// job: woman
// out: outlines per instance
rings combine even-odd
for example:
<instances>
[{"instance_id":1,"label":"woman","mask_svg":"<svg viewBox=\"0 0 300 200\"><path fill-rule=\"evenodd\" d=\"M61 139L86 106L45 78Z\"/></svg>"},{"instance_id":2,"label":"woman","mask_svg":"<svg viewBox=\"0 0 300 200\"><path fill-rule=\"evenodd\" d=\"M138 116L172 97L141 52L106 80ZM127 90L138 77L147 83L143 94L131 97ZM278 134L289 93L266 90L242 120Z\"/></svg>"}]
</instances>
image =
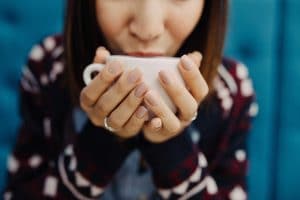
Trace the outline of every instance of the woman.
<instances>
[{"instance_id":1,"label":"woman","mask_svg":"<svg viewBox=\"0 0 300 200\"><path fill-rule=\"evenodd\" d=\"M100 0L94 1L68 0L66 22L63 36L51 36L33 48L21 80L21 104L23 121L15 148L9 160L9 179L4 198L9 199L107 199L247 199L245 180L247 163L245 147L246 137L254 111L254 94L247 71L244 65L222 57L227 11L227 1L183 0ZM174 113L167 108L164 103L143 81L142 75L139 70L126 71L120 62L109 62L87 87L83 85L82 74L85 67L92 62L103 63L109 54L124 54L132 56L181 56L178 67L187 87L180 87L172 77L162 70L158 75L160 82L177 107L178 112ZM149 112L153 112L155 116L149 120Z\"/></svg>"}]
</instances>

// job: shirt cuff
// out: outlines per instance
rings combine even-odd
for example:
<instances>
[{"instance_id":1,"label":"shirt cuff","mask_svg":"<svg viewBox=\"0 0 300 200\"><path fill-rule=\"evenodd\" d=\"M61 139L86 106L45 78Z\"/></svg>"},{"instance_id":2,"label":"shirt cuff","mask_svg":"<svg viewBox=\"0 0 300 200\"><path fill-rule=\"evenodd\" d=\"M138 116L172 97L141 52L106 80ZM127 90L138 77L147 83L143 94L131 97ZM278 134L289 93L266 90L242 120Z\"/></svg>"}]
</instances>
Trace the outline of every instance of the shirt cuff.
<instances>
[{"instance_id":1,"label":"shirt cuff","mask_svg":"<svg viewBox=\"0 0 300 200\"><path fill-rule=\"evenodd\" d=\"M144 136L141 136L139 142L139 146L146 160L152 169L155 183L158 187L168 188L181 183L182 181L186 179L194 172L198 165L198 152L197 148L193 143L189 133L186 128L182 133L177 136L170 139L165 142L161 143L152 143L146 140Z\"/></svg>"},{"instance_id":2,"label":"shirt cuff","mask_svg":"<svg viewBox=\"0 0 300 200\"><path fill-rule=\"evenodd\" d=\"M114 175L119 169L134 145L134 138L126 140L122 140L105 129L94 126L90 121L87 121L81 133L77 136L76 143L67 145L59 159L59 170L64 183L75 196L85 199L99 197L103 193L106 186L112 179ZM87 197L89 198L82 198Z\"/></svg>"}]
</instances>

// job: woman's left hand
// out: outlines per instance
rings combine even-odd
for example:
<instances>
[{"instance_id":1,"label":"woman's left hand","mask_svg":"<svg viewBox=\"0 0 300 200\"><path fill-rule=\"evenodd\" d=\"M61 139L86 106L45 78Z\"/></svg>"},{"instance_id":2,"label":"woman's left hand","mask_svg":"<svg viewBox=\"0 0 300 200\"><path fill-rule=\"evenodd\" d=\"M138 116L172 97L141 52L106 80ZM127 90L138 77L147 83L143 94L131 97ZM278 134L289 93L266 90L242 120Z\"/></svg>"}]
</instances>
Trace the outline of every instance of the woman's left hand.
<instances>
[{"instance_id":1,"label":"woman's left hand","mask_svg":"<svg viewBox=\"0 0 300 200\"><path fill-rule=\"evenodd\" d=\"M178 110L176 114L171 111L171 110L161 98L158 94L151 90L147 92L144 99L147 106L155 115L148 123L144 125L143 130L146 139L154 143L161 143L170 139L181 133L183 129L190 124L197 113L198 108L202 100L205 98L209 91L208 86L199 69L202 58L202 55L198 52L194 52L181 57L179 65L179 69L185 83L185 86L179 82L179 80L174 79L171 74L165 71L161 71L159 74L159 79L161 84L171 98Z\"/></svg>"}]
</instances>

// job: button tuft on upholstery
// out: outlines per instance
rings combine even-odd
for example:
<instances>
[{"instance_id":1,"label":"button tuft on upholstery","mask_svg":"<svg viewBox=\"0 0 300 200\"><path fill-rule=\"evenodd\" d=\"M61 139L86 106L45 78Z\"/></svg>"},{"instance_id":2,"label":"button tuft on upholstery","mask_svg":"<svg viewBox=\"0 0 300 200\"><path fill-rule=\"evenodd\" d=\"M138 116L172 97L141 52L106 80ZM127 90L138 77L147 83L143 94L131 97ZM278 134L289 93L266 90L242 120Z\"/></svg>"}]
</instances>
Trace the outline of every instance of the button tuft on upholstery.
<instances>
[{"instance_id":1,"label":"button tuft on upholstery","mask_svg":"<svg viewBox=\"0 0 300 200\"><path fill-rule=\"evenodd\" d=\"M251 44L250 46L247 42L247 44L241 44L239 47L239 52L241 53L242 57L247 58L251 58L255 57L255 53L256 54L254 49L253 48Z\"/></svg>"},{"instance_id":2,"label":"button tuft on upholstery","mask_svg":"<svg viewBox=\"0 0 300 200\"><path fill-rule=\"evenodd\" d=\"M20 21L18 16L17 13L14 12L9 9L5 9L1 12L3 12L2 15L5 21L6 21L10 24L16 24Z\"/></svg>"}]
</instances>

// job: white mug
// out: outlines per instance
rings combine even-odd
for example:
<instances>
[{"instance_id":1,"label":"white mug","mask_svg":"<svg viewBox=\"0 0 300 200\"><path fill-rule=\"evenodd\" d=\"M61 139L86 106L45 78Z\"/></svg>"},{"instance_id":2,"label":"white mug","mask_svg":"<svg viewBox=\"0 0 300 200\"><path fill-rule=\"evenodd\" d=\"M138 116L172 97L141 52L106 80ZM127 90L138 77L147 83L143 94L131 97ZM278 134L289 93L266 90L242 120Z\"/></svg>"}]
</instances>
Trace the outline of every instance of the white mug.
<instances>
[{"instance_id":1,"label":"white mug","mask_svg":"<svg viewBox=\"0 0 300 200\"><path fill-rule=\"evenodd\" d=\"M125 66L125 70L131 70L129 69L139 68L143 75L144 81L149 88L155 90L162 98L169 107L175 114L176 110L176 107L171 100L163 88L160 84L158 79L158 75L159 71L164 70L173 74L180 82L180 83L184 85L184 82L182 78L178 69L179 58L171 57L153 57L147 58L137 57L118 55L112 55L107 58L106 61L118 60ZM83 73L83 79L86 85L89 84L92 79L91 76L94 72L100 72L104 65L104 64L95 63L88 65L85 69Z\"/></svg>"}]
</instances>

